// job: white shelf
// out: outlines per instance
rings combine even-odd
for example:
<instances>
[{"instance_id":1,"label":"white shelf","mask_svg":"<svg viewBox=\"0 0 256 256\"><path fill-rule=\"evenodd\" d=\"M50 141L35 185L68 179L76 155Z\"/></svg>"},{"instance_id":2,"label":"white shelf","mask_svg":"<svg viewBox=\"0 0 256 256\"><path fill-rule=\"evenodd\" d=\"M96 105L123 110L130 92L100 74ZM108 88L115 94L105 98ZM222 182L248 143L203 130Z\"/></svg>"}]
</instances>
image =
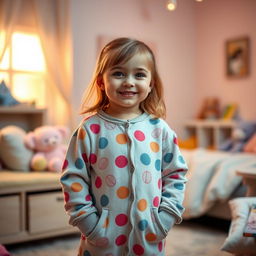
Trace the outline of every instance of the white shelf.
<instances>
[{"instance_id":1,"label":"white shelf","mask_svg":"<svg viewBox=\"0 0 256 256\"><path fill-rule=\"evenodd\" d=\"M44 108L37 108L32 106L24 105L17 105L13 106L5 107L1 106L0 109L0 129L8 125L14 125L22 128L26 131L30 131L35 129L36 128L45 124L46 122L46 116L47 110Z\"/></svg>"},{"instance_id":2,"label":"white shelf","mask_svg":"<svg viewBox=\"0 0 256 256\"><path fill-rule=\"evenodd\" d=\"M191 120L186 122L185 123L184 125L187 136L195 136L197 140L197 145L198 147L209 148L218 149L220 144L225 140L231 136L232 131L236 125L236 122L231 120Z\"/></svg>"}]
</instances>

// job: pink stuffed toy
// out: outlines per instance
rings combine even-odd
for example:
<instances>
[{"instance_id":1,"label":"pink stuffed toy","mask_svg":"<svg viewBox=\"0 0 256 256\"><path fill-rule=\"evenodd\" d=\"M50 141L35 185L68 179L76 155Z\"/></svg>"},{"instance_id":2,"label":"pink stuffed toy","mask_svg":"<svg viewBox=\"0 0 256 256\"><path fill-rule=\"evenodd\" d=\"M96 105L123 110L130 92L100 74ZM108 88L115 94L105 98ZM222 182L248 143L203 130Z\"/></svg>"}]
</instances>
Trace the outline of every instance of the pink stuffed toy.
<instances>
[{"instance_id":1,"label":"pink stuffed toy","mask_svg":"<svg viewBox=\"0 0 256 256\"><path fill-rule=\"evenodd\" d=\"M68 134L68 129L63 126L42 126L37 128L32 132L28 133L25 138L25 145L30 149L34 150L35 153L32 158L30 164L32 169L36 171L42 171L47 170L53 172L61 172L63 161L64 161L67 148L67 146L63 144L63 140Z\"/></svg>"}]
</instances>

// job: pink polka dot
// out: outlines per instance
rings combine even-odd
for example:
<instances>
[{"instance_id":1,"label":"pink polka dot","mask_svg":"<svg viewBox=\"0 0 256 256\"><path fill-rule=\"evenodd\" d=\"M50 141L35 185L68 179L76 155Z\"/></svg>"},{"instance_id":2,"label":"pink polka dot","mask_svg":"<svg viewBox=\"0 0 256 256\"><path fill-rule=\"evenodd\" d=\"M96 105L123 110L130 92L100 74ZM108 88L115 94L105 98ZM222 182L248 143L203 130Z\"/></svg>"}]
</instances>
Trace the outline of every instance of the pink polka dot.
<instances>
[{"instance_id":1,"label":"pink polka dot","mask_svg":"<svg viewBox=\"0 0 256 256\"><path fill-rule=\"evenodd\" d=\"M100 158L98 163L99 169L103 170L107 168L109 162L108 158L102 157L104 158Z\"/></svg>"},{"instance_id":2,"label":"pink polka dot","mask_svg":"<svg viewBox=\"0 0 256 256\"><path fill-rule=\"evenodd\" d=\"M127 215L123 214L120 214L116 216L115 221L118 226L123 226L127 224L128 220L128 219Z\"/></svg>"},{"instance_id":3,"label":"pink polka dot","mask_svg":"<svg viewBox=\"0 0 256 256\"><path fill-rule=\"evenodd\" d=\"M127 239L128 238L124 235L120 235L116 238L115 242L117 246L120 246L126 243Z\"/></svg>"},{"instance_id":4,"label":"pink polka dot","mask_svg":"<svg viewBox=\"0 0 256 256\"><path fill-rule=\"evenodd\" d=\"M178 140L175 136L173 140L174 144L178 145Z\"/></svg>"},{"instance_id":5,"label":"pink polka dot","mask_svg":"<svg viewBox=\"0 0 256 256\"><path fill-rule=\"evenodd\" d=\"M144 249L141 245L137 244L136 243L133 247L133 252L137 255L143 255L144 253Z\"/></svg>"},{"instance_id":6,"label":"pink polka dot","mask_svg":"<svg viewBox=\"0 0 256 256\"><path fill-rule=\"evenodd\" d=\"M66 158L63 163L62 169L63 171L67 168L68 164L68 160Z\"/></svg>"},{"instance_id":7,"label":"pink polka dot","mask_svg":"<svg viewBox=\"0 0 256 256\"><path fill-rule=\"evenodd\" d=\"M91 201L92 199L91 195L87 194L89 195L86 195L85 200L87 201Z\"/></svg>"},{"instance_id":8,"label":"pink polka dot","mask_svg":"<svg viewBox=\"0 0 256 256\"><path fill-rule=\"evenodd\" d=\"M128 159L123 155L118 156L115 160L115 163L117 167L121 168L125 167L128 163Z\"/></svg>"},{"instance_id":9,"label":"pink polka dot","mask_svg":"<svg viewBox=\"0 0 256 256\"><path fill-rule=\"evenodd\" d=\"M69 193L68 192L64 192L64 198L65 202L68 202L70 198Z\"/></svg>"},{"instance_id":10,"label":"pink polka dot","mask_svg":"<svg viewBox=\"0 0 256 256\"><path fill-rule=\"evenodd\" d=\"M100 188L102 185L102 181L100 177L98 176L95 181L95 184L96 188Z\"/></svg>"},{"instance_id":11,"label":"pink polka dot","mask_svg":"<svg viewBox=\"0 0 256 256\"><path fill-rule=\"evenodd\" d=\"M152 175L151 175L150 171L144 171L142 174L142 179L145 184L149 184L150 183L152 179Z\"/></svg>"},{"instance_id":12,"label":"pink polka dot","mask_svg":"<svg viewBox=\"0 0 256 256\"><path fill-rule=\"evenodd\" d=\"M161 189L162 185L162 180L160 178L158 181L158 188Z\"/></svg>"},{"instance_id":13,"label":"pink polka dot","mask_svg":"<svg viewBox=\"0 0 256 256\"><path fill-rule=\"evenodd\" d=\"M145 136L143 132L139 130L135 131L134 134L135 138L139 141L144 141L145 140Z\"/></svg>"},{"instance_id":14,"label":"pink polka dot","mask_svg":"<svg viewBox=\"0 0 256 256\"><path fill-rule=\"evenodd\" d=\"M162 242L163 241L159 242L158 247L159 252L161 252L163 248L163 243Z\"/></svg>"},{"instance_id":15,"label":"pink polka dot","mask_svg":"<svg viewBox=\"0 0 256 256\"><path fill-rule=\"evenodd\" d=\"M89 157L89 161L91 164L95 164L97 160L97 158L96 154L91 153Z\"/></svg>"},{"instance_id":16,"label":"pink polka dot","mask_svg":"<svg viewBox=\"0 0 256 256\"><path fill-rule=\"evenodd\" d=\"M174 175L169 176L169 178L174 179L179 179L179 175L178 174L174 174Z\"/></svg>"},{"instance_id":17,"label":"pink polka dot","mask_svg":"<svg viewBox=\"0 0 256 256\"><path fill-rule=\"evenodd\" d=\"M86 154L87 153L82 153L82 157L85 163L88 163L88 158Z\"/></svg>"},{"instance_id":18,"label":"pink polka dot","mask_svg":"<svg viewBox=\"0 0 256 256\"><path fill-rule=\"evenodd\" d=\"M112 175L107 175L105 179L106 184L110 187L111 187L115 186L116 182L116 178Z\"/></svg>"},{"instance_id":19,"label":"pink polka dot","mask_svg":"<svg viewBox=\"0 0 256 256\"><path fill-rule=\"evenodd\" d=\"M90 127L91 131L96 134L98 134L100 131L100 125L96 124L91 124Z\"/></svg>"},{"instance_id":20,"label":"pink polka dot","mask_svg":"<svg viewBox=\"0 0 256 256\"><path fill-rule=\"evenodd\" d=\"M158 207L160 202L160 200L158 196L156 196L153 200L153 205L156 207Z\"/></svg>"}]
</instances>

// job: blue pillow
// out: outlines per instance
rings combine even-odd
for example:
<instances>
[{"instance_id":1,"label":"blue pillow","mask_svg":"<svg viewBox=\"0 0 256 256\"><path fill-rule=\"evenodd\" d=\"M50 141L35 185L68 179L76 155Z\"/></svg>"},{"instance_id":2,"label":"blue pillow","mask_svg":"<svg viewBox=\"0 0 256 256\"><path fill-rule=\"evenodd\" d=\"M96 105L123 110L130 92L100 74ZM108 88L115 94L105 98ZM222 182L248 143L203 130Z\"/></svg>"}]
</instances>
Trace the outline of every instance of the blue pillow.
<instances>
[{"instance_id":1,"label":"blue pillow","mask_svg":"<svg viewBox=\"0 0 256 256\"><path fill-rule=\"evenodd\" d=\"M0 84L0 105L3 106L9 106L19 104L20 102L15 99L11 94L10 91L3 80L2 81Z\"/></svg>"}]
</instances>

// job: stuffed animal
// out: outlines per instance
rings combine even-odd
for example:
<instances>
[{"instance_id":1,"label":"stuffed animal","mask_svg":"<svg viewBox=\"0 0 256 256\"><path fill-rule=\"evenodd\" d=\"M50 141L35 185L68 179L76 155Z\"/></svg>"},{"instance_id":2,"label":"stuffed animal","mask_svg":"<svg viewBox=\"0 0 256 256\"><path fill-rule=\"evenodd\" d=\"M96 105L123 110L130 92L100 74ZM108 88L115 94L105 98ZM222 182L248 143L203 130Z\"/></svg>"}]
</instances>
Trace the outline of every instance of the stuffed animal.
<instances>
[{"instance_id":1,"label":"stuffed animal","mask_svg":"<svg viewBox=\"0 0 256 256\"><path fill-rule=\"evenodd\" d=\"M225 141L220 145L219 150L221 150L233 152L239 152L243 151L246 144L250 139L256 131L256 124L255 122L251 122L239 121L237 125L232 132L231 137L231 138Z\"/></svg>"},{"instance_id":2,"label":"stuffed animal","mask_svg":"<svg viewBox=\"0 0 256 256\"><path fill-rule=\"evenodd\" d=\"M37 128L33 131L28 133L25 138L25 145L30 149L34 150L34 154L31 160L30 167L31 165L32 170L37 171L42 171L47 170L53 172L61 172L63 161L64 161L67 148L67 146L63 144L63 140L68 134L68 129L63 126L42 126Z\"/></svg>"},{"instance_id":3,"label":"stuffed animal","mask_svg":"<svg viewBox=\"0 0 256 256\"><path fill-rule=\"evenodd\" d=\"M219 118L220 114L220 112L219 99L214 97L209 97L204 100L203 105L197 117L197 118L202 119L215 119Z\"/></svg>"},{"instance_id":4,"label":"stuffed animal","mask_svg":"<svg viewBox=\"0 0 256 256\"><path fill-rule=\"evenodd\" d=\"M3 80L2 80L0 84L0 105L3 106L9 106L19 104L20 102L13 97L10 91Z\"/></svg>"}]
</instances>

